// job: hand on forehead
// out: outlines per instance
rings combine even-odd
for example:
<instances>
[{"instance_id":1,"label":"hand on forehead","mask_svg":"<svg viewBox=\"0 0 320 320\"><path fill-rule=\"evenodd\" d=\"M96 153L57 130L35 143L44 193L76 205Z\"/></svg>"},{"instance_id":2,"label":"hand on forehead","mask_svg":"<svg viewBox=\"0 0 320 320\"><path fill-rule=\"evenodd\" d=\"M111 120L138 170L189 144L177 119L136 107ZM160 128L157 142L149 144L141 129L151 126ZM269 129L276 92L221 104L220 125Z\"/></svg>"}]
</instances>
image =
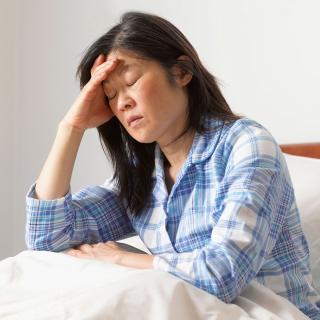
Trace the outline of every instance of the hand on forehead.
<instances>
[{"instance_id":1,"label":"hand on forehead","mask_svg":"<svg viewBox=\"0 0 320 320\"><path fill-rule=\"evenodd\" d=\"M117 63L115 69L113 70L105 81L103 81L103 85L107 88L109 84L111 84L116 80L120 78L122 79L126 73L127 72L133 70L140 72L143 67L141 60L143 59L136 54L130 51L118 50L115 51L111 51L107 56L107 60L111 60L116 59Z\"/></svg>"},{"instance_id":2,"label":"hand on forehead","mask_svg":"<svg viewBox=\"0 0 320 320\"><path fill-rule=\"evenodd\" d=\"M114 71L122 72L122 68L123 68L127 65L135 64L139 64L139 60L142 58L138 56L138 55L131 51L122 49L117 49L119 50L114 50L109 53L106 57L106 60L116 59L118 63L116 68Z\"/></svg>"}]
</instances>

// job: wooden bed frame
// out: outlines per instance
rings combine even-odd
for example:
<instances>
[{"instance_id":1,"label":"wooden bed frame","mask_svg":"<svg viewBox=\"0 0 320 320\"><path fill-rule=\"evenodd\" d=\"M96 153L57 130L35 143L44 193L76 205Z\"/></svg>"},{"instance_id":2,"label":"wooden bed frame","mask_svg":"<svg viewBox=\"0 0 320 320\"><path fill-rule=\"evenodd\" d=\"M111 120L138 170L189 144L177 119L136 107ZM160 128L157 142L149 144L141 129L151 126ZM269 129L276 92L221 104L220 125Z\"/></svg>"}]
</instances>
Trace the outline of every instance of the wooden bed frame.
<instances>
[{"instance_id":1,"label":"wooden bed frame","mask_svg":"<svg viewBox=\"0 0 320 320\"><path fill-rule=\"evenodd\" d=\"M319 158L320 160L320 143L299 143L295 144L280 144L281 150L285 153L300 156L315 158Z\"/></svg>"}]
</instances>

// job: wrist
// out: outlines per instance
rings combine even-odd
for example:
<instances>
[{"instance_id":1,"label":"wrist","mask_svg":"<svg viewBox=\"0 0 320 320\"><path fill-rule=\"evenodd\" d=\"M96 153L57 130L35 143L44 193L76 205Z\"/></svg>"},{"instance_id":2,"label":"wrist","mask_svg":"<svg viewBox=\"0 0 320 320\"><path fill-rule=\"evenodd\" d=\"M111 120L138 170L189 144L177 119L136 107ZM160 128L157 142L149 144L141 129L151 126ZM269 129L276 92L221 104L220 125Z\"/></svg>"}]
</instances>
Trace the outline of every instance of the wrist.
<instances>
[{"instance_id":1,"label":"wrist","mask_svg":"<svg viewBox=\"0 0 320 320\"><path fill-rule=\"evenodd\" d=\"M119 252L119 254L116 260L117 261L116 263L123 266L135 268L148 269L153 269L153 261L154 257L153 255L145 254L135 253L124 251L123 252Z\"/></svg>"},{"instance_id":2,"label":"wrist","mask_svg":"<svg viewBox=\"0 0 320 320\"><path fill-rule=\"evenodd\" d=\"M58 126L60 130L60 128L69 132L73 132L81 134L85 134L84 133L86 129L75 126L68 122L68 121L64 119L60 121Z\"/></svg>"},{"instance_id":3,"label":"wrist","mask_svg":"<svg viewBox=\"0 0 320 320\"><path fill-rule=\"evenodd\" d=\"M120 265L124 265L125 261L125 260L123 252L119 251L115 257L114 260L115 260L114 263Z\"/></svg>"}]
</instances>

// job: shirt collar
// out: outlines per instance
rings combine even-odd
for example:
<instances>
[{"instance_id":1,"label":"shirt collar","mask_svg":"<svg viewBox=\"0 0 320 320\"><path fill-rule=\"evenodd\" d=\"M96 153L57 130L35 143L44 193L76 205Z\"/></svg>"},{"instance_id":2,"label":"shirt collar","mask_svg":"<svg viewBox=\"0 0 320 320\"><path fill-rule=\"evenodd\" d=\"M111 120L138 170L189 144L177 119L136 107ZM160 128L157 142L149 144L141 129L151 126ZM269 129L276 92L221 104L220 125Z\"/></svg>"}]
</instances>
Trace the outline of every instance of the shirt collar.
<instances>
[{"instance_id":1,"label":"shirt collar","mask_svg":"<svg viewBox=\"0 0 320 320\"><path fill-rule=\"evenodd\" d=\"M223 124L223 120L217 119L210 117L204 119L204 124L208 131L202 134L197 132L195 133L191 147L188 155L186 161L195 164L199 163L204 161L210 157L214 151L216 145L220 138L220 135ZM157 176L164 179L163 156L161 150L158 144L156 142L155 151L155 169L153 175L154 177Z\"/></svg>"},{"instance_id":2,"label":"shirt collar","mask_svg":"<svg viewBox=\"0 0 320 320\"><path fill-rule=\"evenodd\" d=\"M197 132L194 138L193 148L190 151L192 152L191 159L192 163L195 164L202 162L208 159L213 153L215 149L218 142L219 142L222 129L224 122L223 120L212 118L214 117L206 117L204 120L204 125L206 129L207 129L205 133L201 134Z\"/></svg>"}]
</instances>

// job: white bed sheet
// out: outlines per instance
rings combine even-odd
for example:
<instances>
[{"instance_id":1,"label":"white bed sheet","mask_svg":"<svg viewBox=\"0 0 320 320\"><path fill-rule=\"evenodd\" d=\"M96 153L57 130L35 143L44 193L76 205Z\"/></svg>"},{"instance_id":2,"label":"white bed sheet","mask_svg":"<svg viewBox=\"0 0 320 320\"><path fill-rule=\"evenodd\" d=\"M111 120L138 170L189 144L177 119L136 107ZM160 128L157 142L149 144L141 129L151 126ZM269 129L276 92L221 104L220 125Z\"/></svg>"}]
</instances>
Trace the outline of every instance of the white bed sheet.
<instances>
[{"instance_id":1,"label":"white bed sheet","mask_svg":"<svg viewBox=\"0 0 320 320\"><path fill-rule=\"evenodd\" d=\"M277 295L267 288L254 282L231 304L226 304L212 295L180 279L162 271L129 268L104 262L73 257L63 253L25 250L13 257L0 261L0 319L5 320L21 319L26 320L49 320L72 319L76 320L89 319L130 319L175 320L179 319L190 320L206 319L233 320L257 319L262 320L277 320L281 319L292 320L309 319L287 300Z\"/></svg>"}]
</instances>

